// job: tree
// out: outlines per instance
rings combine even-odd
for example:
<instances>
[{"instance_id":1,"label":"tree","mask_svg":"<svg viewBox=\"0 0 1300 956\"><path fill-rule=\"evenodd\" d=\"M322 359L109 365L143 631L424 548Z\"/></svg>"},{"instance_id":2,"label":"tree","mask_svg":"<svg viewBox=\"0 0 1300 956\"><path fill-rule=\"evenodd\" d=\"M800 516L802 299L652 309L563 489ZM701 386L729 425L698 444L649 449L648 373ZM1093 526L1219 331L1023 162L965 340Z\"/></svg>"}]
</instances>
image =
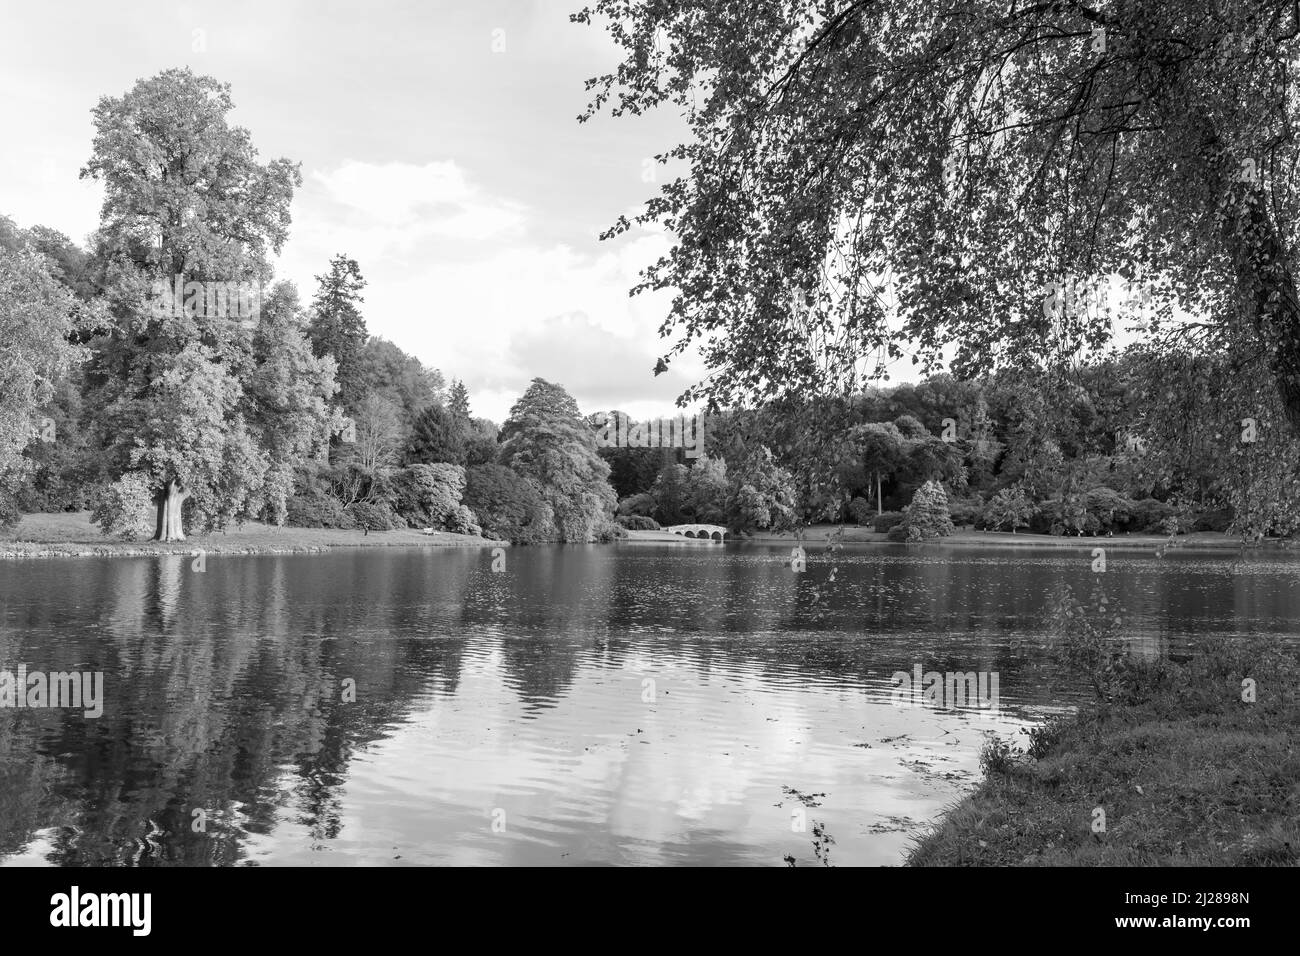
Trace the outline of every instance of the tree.
<instances>
[{"instance_id":1,"label":"tree","mask_svg":"<svg viewBox=\"0 0 1300 956\"><path fill-rule=\"evenodd\" d=\"M420 412L431 405L442 401L443 377L438 370L426 367L420 360L406 353L395 344L379 337L372 337L362 346L356 361L356 391L359 396L372 395L386 399L398 409L404 430L410 432ZM354 404L347 407L354 408L359 399L354 399Z\"/></svg>"},{"instance_id":2,"label":"tree","mask_svg":"<svg viewBox=\"0 0 1300 956\"><path fill-rule=\"evenodd\" d=\"M449 410L458 420L468 425L471 417L468 392L462 380L454 380L448 403Z\"/></svg>"},{"instance_id":3,"label":"tree","mask_svg":"<svg viewBox=\"0 0 1300 956\"><path fill-rule=\"evenodd\" d=\"M318 290L312 304L312 315L309 332L317 356L332 355L337 364L338 401L348 412L356 409L364 393L364 383L361 365L362 351L368 339L366 324L358 307L364 300L360 292L367 285L356 261L339 253L331 260L329 270L324 276L317 276Z\"/></svg>"},{"instance_id":4,"label":"tree","mask_svg":"<svg viewBox=\"0 0 1300 956\"><path fill-rule=\"evenodd\" d=\"M438 403L427 407L416 416L407 452L408 461L415 463L433 463L444 462L464 466L468 463L465 434L460 424L448 409Z\"/></svg>"},{"instance_id":5,"label":"tree","mask_svg":"<svg viewBox=\"0 0 1300 956\"><path fill-rule=\"evenodd\" d=\"M354 420L355 441L343 446L338 458L355 464L365 471L371 473L393 468L398 464L402 449L403 435L399 410L391 401L375 396L367 396L359 403Z\"/></svg>"},{"instance_id":6,"label":"tree","mask_svg":"<svg viewBox=\"0 0 1300 956\"><path fill-rule=\"evenodd\" d=\"M613 71L590 81L593 97L584 119L609 105L614 114L638 114L664 103L682 110L694 135L663 155L689 164L689 175L670 180L637 221L670 223L677 247L650 269L639 288L677 290L664 330L677 338L661 365L694 342L706 342L707 384L691 391L730 406L730 397L851 386L873 370L872 355L899 356L901 341L915 341L928 368L947 345L955 346L954 370L963 377L1001 361L1059 362L1109 339L1110 310L1091 308L1077 286L1118 274L1130 283L1129 311L1146 311L1150 329L1216 349L1235 326L1259 352L1292 431L1300 430L1300 300L1296 287L1296 218L1300 188L1290 174L1300 151L1293 66L1300 35L1300 8L1282 0L1199 0L1115 4L974 2L939 8L904 0L720 0L705 11L696 0L599 0L573 16L586 24L601 16L627 58ZM1198 322L1179 322L1170 304L1174 297ZM881 304L882 284L895 294L896 309Z\"/></svg>"},{"instance_id":7,"label":"tree","mask_svg":"<svg viewBox=\"0 0 1300 956\"><path fill-rule=\"evenodd\" d=\"M302 182L298 167L281 158L259 165L247 131L226 123L232 104L228 86L185 70L169 70L139 83L123 97L102 99L93 114L95 129L92 156L80 175L102 181L105 196L95 250L113 320L109 335L95 337L91 378L107 469L112 477L134 470L146 475L155 494L157 539L182 540L182 511L187 500L205 525L215 527L256 507L271 455L250 430L250 402L243 390L255 365L252 329L223 310L188 298L184 308L160 308L158 289L171 289L173 281L260 286L270 275L267 253L278 253L286 239L293 188Z\"/></svg>"},{"instance_id":8,"label":"tree","mask_svg":"<svg viewBox=\"0 0 1300 956\"><path fill-rule=\"evenodd\" d=\"M68 338L86 322L88 316L69 291L51 275L51 262L34 249L24 245L11 253L0 248L0 340L5 344L0 351L0 523L7 523L18 517L14 497L31 472L31 462L23 454L32 439L57 440L57 433L43 435L41 409L53 398L56 385L75 366L83 351L69 343Z\"/></svg>"},{"instance_id":9,"label":"tree","mask_svg":"<svg viewBox=\"0 0 1300 956\"><path fill-rule=\"evenodd\" d=\"M515 543L537 543L551 539L555 533L552 511L535 482L501 465L487 464L470 467L466 473L465 503L476 515L486 536Z\"/></svg>"},{"instance_id":10,"label":"tree","mask_svg":"<svg viewBox=\"0 0 1300 956\"><path fill-rule=\"evenodd\" d=\"M875 494L878 515L883 513L882 476L891 476L902 464L906 455L907 440L894 423L870 423L853 427L848 440L862 461L865 469L875 476Z\"/></svg>"},{"instance_id":11,"label":"tree","mask_svg":"<svg viewBox=\"0 0 1300 956\"><path fill-rule=\"evenodd\" d=\"M289 282L278 283L263 303L253 344L253 364L245 388L246 417L256 442L266 455L267 466L261 489L264 518L279 526L287 516L287 502L293 491L296 467L327 447L329 436L340 428L343 420L328 404L336 389L334 381L335 364L330 356L315 357L306 333L306 320L299 303L297 289Z\"/></svg>"},{"instance_id":12,"label":"tree","mask_svg":"<svg viewBox=\"0 0 1300 956\"><path fill-rule=\"evenodd\" d=\"M936 481L927 481L916 492L911 503L906 509L901 527L906 540L911 541L952 535L955 530L951 517L947 495L942 486Z\"/></svg>"},{"instance_id":13,"label":"tree","mask_svg":"<svg viewBox=\"0 0 1300 956\"><path fill-rule=\"evenodd\" d=\"M761 445L741 463L732 476L727 501L728 528L738 532L747 532L756 529L778 532L793 529L797 520L797 505L793 476L776 464L769 449Z\"/></svg>"},{"instance_id":14,"label":"tree","mask_svg":"<svg viewBox=\"0 0 1300 956\"><path fill-rule=\"evenodd\" d=\"M497 438L500 428L493 422L484 418L471 418L465 433L465 458L468 466L488 464L496 460L498 449Z\"/></svg>"},{"instance_id":15,"label":"tree","mask_svg":"<svg viewBox=\"0 0 1300 956\"><path fill-rule=\"evenodd\" d=\"M608 482L609 468L597 453L596 437L581 415L572 397L559 385L536 378L513 407L502 431L501 462L519 474L533 480L550 506L561 542L584 542L612 533L616 497Z\"/></svg>"},{"instance_id":16,"label":"tree","mask_svg":"<svg viewBox=\"0 0 1300 956\"><path fill-rule=\"evenodd\" d=\"M1017 485L999 490L988 503L985 514L985 524L996 529L1006 526L1013 534L1018 527L1027 526L1033 515L1034 508L1023 488Z\"/></svg>"}]
</instances>

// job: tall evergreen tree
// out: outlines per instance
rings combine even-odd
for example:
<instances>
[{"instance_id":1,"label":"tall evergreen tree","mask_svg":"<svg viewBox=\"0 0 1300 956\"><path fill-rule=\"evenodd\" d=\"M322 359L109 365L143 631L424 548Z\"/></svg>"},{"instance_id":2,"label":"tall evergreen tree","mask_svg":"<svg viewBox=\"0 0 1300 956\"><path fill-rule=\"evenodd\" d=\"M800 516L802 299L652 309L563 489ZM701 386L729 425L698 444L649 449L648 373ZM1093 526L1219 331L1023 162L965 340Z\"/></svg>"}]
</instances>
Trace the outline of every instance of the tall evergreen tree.
<instances>
[{"instance_id":1,"label":"tall evergreen tree","mask_svg":"<svg viewBox=\"0 0 1300 956\"><path fill-rule=\"evenodd\" d=\"M368 337L365 321L358 308L364 301L360 291L366 286L357 261L339 253L331 260L328 274L317 276L318 290L313 301L309 334L316 356L332 355L337 363L338 404L349 413L357 410L362 397L361 362L362 352Z\"/></svg>"}]
</instances>

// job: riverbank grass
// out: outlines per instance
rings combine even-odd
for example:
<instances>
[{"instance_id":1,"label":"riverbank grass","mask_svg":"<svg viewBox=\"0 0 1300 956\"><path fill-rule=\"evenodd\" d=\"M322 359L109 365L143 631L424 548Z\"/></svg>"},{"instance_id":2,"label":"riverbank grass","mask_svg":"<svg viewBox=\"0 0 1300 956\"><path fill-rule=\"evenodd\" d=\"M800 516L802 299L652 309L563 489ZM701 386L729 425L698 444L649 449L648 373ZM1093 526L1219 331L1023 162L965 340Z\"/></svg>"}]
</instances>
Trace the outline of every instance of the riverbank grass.
<instances>
[{"instance_id":1,"label":"riverbank grass","mask_svg":"<svg viewBox=\"0 0 1300 956\"><path fill-rule=\"evenodd\" d=\"M1297 865L1300 858L1300 670L1294 655L1272 640L1233 641L1218 639L1202 647L1183 664L1165 662L1143 668L1125 701L1097 705L1075 716L1061 718L1031 733L1025 753L990 745L984 752L985 781L914 844L907 863L914 866L1074 865L1081 866Z\"/></svg>"},{"instance_id":2,"label":"riverbank grass","mask_svg":"<svg viewBox=\"0 0 1300 956\"><path fill-rule=\"evenodd\" d=\"M90 519L89 512L25 515L14 529L0 536L0 557L39 557L44 556L186 554L200 548L210 553L281 553L314 552L340 548L373 547L465 547L502 546L504 542L441 531L426 534L410 529L365 532L361 530L281 527L251 521L223 532L189 535L185 541L166 543L146 541L120 542L102 535Z\"/></svg>"}]
</instances>

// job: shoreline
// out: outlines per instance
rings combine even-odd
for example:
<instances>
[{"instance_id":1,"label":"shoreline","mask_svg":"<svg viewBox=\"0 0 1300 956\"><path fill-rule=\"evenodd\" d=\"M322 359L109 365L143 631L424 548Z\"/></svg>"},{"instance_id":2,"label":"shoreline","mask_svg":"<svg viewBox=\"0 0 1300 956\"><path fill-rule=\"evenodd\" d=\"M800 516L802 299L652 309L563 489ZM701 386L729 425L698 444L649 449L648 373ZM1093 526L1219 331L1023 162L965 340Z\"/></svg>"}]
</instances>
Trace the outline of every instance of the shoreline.
<instances>
[{"instance_id":1,"label":"shoreline","mask_svg":"<svg viewBox=\"0 0 1300 956\"><path fill-rule=\"evenodd\" d=\"M441 531L426 534L410 529L365 532L361 530L284 527L275 527L251 521L224 532L191 535L184 542L118 541L101 537L82 511L75 513L25 515L14 531L0 540L0 559L16 560L70 557L143 557L159 555L192 556L195 550L214 555L305 554L344 549L381 548L463 548L510 547L509 542L467 536Z\"/></svg>"},{"instance_id":2,"label":"shoreline","mask_svg":"<svg viewBox=\"0 0 1300 956\"><path fill-rule=\"evenodd\" d=\"M1271 538L1258 543L1245 542L1239 537L1224 532L1196 532L1174 536L1141 534L1104 536L1059 536L1022 533L979 531L964 529L946 537L929 539L922 542L889 542L885 533L879 533L856 526L845 525L841 544L887 544L901 546L973 546L1089 548L1139 548L1166 547L1174 550L1193 549L1237 550L1262 548L1281 551L1288 550L1288 540ZM762 533L744 537L735 537L734 541L758 544L796 544L801 543L826 544L840 526L819 524L803 530L802 539L793 532Z\"/></svg>"},{"instance_id":3,"label":"shoreline","mask_svg":"<svg viewBox=\"0 0 1300 956\"><path fill-rule=\"evenodd\" d=\"M985 775L978 785L913 838L904 866L1292 866L1300 864L1300 815L1296 814L1294 781L1300 777L1300 755L1292 743L1300 732L1300 664L1279 644L1265 639L1241 643L1225 640L1206 642L1184 663L1166 661L1128 686L1124 703L1093 703L1035 729L1024 753L986 749L980 763Z\"/></svg>"}]
</instances>

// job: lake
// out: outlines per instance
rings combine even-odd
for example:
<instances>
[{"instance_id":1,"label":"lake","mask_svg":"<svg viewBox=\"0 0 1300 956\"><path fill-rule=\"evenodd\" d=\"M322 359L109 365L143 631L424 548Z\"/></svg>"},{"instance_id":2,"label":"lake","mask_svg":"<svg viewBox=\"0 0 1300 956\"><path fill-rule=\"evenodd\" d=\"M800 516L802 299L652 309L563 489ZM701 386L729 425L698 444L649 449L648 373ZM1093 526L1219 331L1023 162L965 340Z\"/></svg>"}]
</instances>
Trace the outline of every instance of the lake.
<instances>
[{"instance_id":1,"label":"lake","mask_svg":"<svg viewBox=\"0 0 1300 956\"><path fill-rule=\"evenodd\" d=\"M1044 653L1047 593L1063 581L1082 595L1098 583L1123 610L1125 640L1145 656L1189 646L1204 635L1297 634L1294 606L1300 561L1292 554L1108 549L1107 571L1095 575L1089 548L861 545L830 555L810 546L805 573L791 570L789 547L686 543L510 548L497 572L490 549L379 549L278 556L207 555L203 572L184 556L0 561L0 671L103 673L102 717L71 708L0 707L0 865L784 864L817 865L813 832L830 834L830 864L897 865L914 833L979 781L978 755L986 733L1024 740L1023 730L1086 699L1086 689ZM895 672L978 675L979 699L902 697Z\"/></svg>"}]
</instances>

